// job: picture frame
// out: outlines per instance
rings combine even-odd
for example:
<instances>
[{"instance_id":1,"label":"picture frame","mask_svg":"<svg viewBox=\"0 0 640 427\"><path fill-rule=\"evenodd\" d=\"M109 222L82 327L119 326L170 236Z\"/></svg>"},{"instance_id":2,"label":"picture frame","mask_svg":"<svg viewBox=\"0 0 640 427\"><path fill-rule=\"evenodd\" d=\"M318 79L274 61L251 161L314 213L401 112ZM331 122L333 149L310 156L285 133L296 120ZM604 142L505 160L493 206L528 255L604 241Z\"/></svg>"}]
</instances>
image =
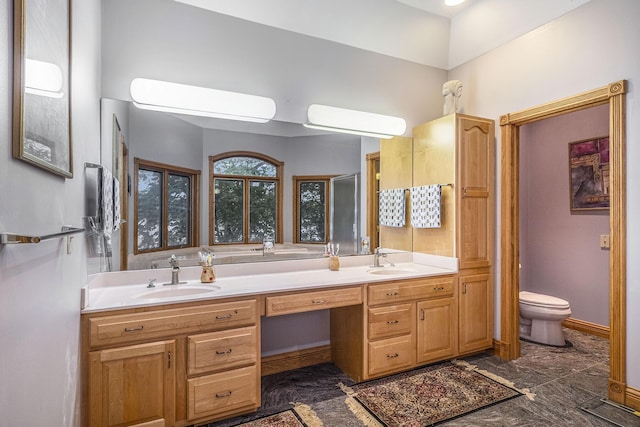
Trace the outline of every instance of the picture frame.
<instances>
[{"instance_id":1,"label":"picture frame","mask_svg":"<svg viewBox=\"0 0 640 427\"><path fill-rule=\"evenodd\" d=\"M569 178L570 200L570 210L573 212L599 210L608 210L610 205L609 178L609 136L602 136L589 139L568 143L569 153Z\"/></svg>"},{"instance_id":2,"label":"picture frame","mask_svg":"<svg viewBox=\"0 0 640 427\"><path fill-rule=\"evenodd\" d=\"M34 3L27 0L14 0L14 53L13 64L14 68L13 91L13 157L60 176L67 178L73 178L73 163L71 133L70 94L70 57L71 53L70 34L70 0L40 0Z\"/></svg>"}]
</instances>

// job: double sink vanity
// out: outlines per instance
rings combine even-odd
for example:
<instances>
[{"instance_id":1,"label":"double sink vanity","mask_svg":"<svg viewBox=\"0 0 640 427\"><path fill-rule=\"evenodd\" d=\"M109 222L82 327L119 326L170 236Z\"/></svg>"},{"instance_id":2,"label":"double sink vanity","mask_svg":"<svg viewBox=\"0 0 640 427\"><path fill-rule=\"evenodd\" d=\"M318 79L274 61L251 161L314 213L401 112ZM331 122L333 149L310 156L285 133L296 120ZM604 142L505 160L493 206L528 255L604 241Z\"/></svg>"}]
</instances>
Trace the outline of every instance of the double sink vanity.
<instances>
[{"instance_id":1,"label":"double sink vanity","mask_svg":"<svg viewBox=\"0 0 640 427\"><path fill-rule=\"evenodd\" d=\"M320 310L330 310L331 361L357 382L391 374L429 363L492 348L491 333L484 333L492 323L492 304L488 276L475 281L488 289L474 292L471 280L459 280L458 259L408 252L389 253L380 267L372 268L373 256L342 257L340 271L329 271L327 258L216 266L216 282L209 284L200 283L200 267L183 267L179 274L184 284L162 286L171 280L171 269L165 269L104 273L93 276L83 291L82 334L84 424L91 426L113 425L166 426L196 425L254 411L260 406L261 351L260 346L261 316L278 316Z\"/></svg>"}]
</instances>

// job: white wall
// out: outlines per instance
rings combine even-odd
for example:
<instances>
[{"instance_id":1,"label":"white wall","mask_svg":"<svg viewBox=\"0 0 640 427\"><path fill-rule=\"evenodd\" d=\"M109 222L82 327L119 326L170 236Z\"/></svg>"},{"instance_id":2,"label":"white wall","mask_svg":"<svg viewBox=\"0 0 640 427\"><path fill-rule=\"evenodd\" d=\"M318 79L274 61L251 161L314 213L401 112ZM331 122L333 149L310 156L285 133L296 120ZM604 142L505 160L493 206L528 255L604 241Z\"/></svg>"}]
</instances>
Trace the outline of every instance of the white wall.
<instances>
[{"instance_id":1,"label":"white wall","mask_svg":"<svg viewBox=\"0 0 640 427\"><path fill-rule=\"evenodd\" d=\"M80 235L74 239L72 253L67 255L64 239L38 243L0 247L0 339L4 345L0 355L0 411L3 426L78 426L80 421L79 350L80 289L86 282L86 255L84 240ZM74 179L62 179L11 157L11 104L13 16L11 2L2 2L0 13L0 98L0 186L3 192L0 204L0 231L44 234L58 231L63 224L81 226L84 209L84 161L99 162L100 34L100 1L84 0L73 5L72 33L83 35L72 39L72 126Z\"/></svg>"},{"instance_id":2,"label":"white wall","mask_svg":"<svg viewBox=\"0 0 640 427\"><path fill-rule=\"evenodd\" d=\"M634 53L634 42L640 39L640 27L637 22L640 12L640 2L633 0L593 0L553 22L517 39L451 71L448 78L462 80L466 86L462 102L465 112L492 118L498 121L500 115L521 110L596 88L621 79L629 79L627 102L627 159L640 159L640 147L635 143L640 137L640 122L637 118L639 97L636 84L640 79L640 56ZM637 308L640 300L640 264L632 262L640 257L640 222L633 220L640 216L640 193L631 190L640 184L640 170L629 160L627 175L627 362L635 360L640 352L640 312ZM640 364L627 363L627 384L633 387L640 388ZM496 300L500 299L500 260L496 264ZM500 132L497 136L497 176L500 177ZM500 336L499 325L500 313L496 312L496 337ZM500 206L500 184L498 179L497 188L497 213ZM496 244L498 249L500 240L503 236L498 236Z\"/></svg>"},{"instance_id":3,"label":"white wall","mask_svg":"<svg viewBox=\"0 0 640 427\"><path fill-rule=\"evenodd\" d=\"M521 231L520 248L520 289L560 297L571 303L572 318L609 327L609 250L600 248L600 234L610 234L609 212L605 210L571 212L569 206L569 191L568 143L609 135L609 109L608 105L604 105L559 116L522 126L520 130L520 227Z\"/></svg>"}]
</instances>

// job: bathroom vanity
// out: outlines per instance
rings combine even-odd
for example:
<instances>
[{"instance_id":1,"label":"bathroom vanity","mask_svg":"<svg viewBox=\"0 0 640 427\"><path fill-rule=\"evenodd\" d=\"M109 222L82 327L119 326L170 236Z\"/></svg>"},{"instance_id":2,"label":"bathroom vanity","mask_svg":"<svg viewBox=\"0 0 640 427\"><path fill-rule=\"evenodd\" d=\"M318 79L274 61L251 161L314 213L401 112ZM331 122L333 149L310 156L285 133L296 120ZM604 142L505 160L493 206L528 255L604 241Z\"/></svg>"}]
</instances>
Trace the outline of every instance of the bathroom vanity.
<instances>
[{"instance_id":1,"label":"bathroom vanity","mask_svg":"<svg viewBox=\"0 0 640 427\"><path fill-rule=\"evenodd\" d=\"M378 377L467 353L492 348L491 335L468 346L466 327L476 331L479 323L492 331L493 314L486 309L492 304L491 287L487 280L485 292L461 292L469 284L458 279L457 259L405 253L392 258L397 265L371 269L371 257L345 257L340 271L329 271L327 259L287 261L218 269L216 282L211 285L200 284L198 267L183 268L185 286L147 288L148 272L107 273L95 276L86 291L88 302L82 311L83 405L84 424L90 426L116 425L181 426L204 423L254 411L260 406L261 353L260 348L260 317L330 309L331 360L357 381ZM158 274L170 275L168 271L158 270Z\"/></svg>"}]
</instances>

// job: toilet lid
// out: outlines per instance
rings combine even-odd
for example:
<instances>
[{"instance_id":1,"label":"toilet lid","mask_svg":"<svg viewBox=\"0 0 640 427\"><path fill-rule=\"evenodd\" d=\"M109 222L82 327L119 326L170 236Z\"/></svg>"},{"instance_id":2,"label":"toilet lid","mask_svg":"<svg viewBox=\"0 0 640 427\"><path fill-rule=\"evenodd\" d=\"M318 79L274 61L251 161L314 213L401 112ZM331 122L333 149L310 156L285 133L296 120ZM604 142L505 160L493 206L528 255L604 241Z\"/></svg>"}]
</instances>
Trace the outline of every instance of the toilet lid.
<instances>
[{"instance_id":1,"label":"toilet lid","mask_svg":"<svg viewBox=\"0 0 640 427\"><path fill-rule=\"evenodd\" d=\"M519 292L519 298L520 302L526 304L534 306L547 307L566 308L570 307L569 303L565 300L555 297L547 295L524 291Z\"/></svg>"}]
</instances>

